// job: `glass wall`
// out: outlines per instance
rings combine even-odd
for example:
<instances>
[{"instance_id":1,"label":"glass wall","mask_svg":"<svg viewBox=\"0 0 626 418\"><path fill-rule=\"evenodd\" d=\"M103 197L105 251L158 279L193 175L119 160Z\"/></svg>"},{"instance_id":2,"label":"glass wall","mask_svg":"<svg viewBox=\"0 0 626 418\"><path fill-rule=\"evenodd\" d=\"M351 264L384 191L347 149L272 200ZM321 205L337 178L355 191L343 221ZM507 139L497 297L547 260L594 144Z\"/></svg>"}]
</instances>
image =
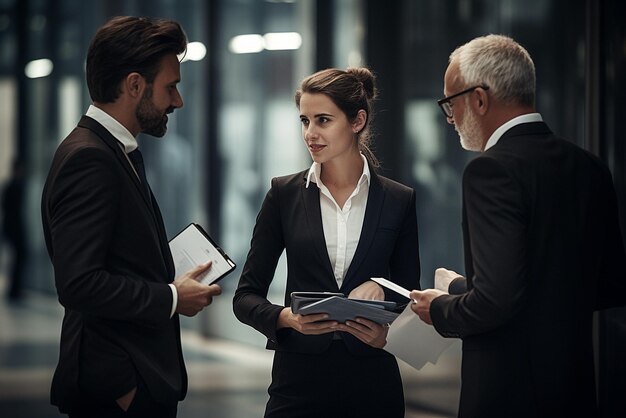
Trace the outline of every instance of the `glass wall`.
<instances>
[{"instance_id":1,"label":"glass wall","mask_svg":"<svg viewBox=\"0 0 626 418\"><path fill-rule=\"evenodd\" d=\"M453 127L447 124L436 104L436 99L443 96L443 75L447 66L449 55L453 49L475 37L490 33L499 33L509 35L525 46L535 61L537 76L537 108L554 132L582 145L584 134L584 78L584 51L585 35L584 2L510 0L447 1L427 0L417 2L405 0L401 8L402 30L397 41L403 52L398 62L402 68L394 70L402 77L403 111L402 120L404 128L401 148L394 153L403 156L402 170L397 170L400 180L411 184L417 190L422 264L422 286L432 286L434 269L442 265L463 273L460 215L461 179L464 165L476 155L461 149L458 136ZM548 31L560 36L547 36ZM369 27L376 23L370 20Z\"/></svg>"},{"instance_id":2,"label":"glass wall","mask_svg":"<svg viewBox=\"0 0 626 418\"><path fill-rule=\"evenodd\" d=\"M122 1L35 0L15 2L0 1L0 43L3 101L16 106L2 106L3 130L3 176L7 177L6 160L20 149L29 165L28 211L34 272L29 286L52 292L52 282L40 232L39 203L41 188L55 147L72 128L90 103L84 80L84 55L94 31L107 17L118 14L138 14L173 18L182 22L190 41L205 47L206 56L183 62L181 90L186 107L174 113L165 139L138 138L146 156L149 178L162 209L170 236L192 220L202 223L241 267L245 260L254 220L272 177L302 169L311 162L301 141L297 111L292 98L300 80L323 65L342 67L367 64L378 76L381 97L375 109L375 149L383 164L382 173L417 188L424 287L431 285L433 268L442 265L462 272L460 226L460 180L463 167L473 155L460 149L456 133L440 115L435 102L442 94L443 76L451 50L477 35L493 32L510 34L528 48L538 67L538 108L554 131L582 145L584 134L584 93L585 26L583 1L545 0L406 0L383 5L376 0L322 1L253 0ZM47 75L30 78L23 71L27 64L46 58L52 67ZM328 63L316 62L319 39L329 39ZM203 327L206 333L231 334L233 326L212 328L210 319ZM272 297L279 295L285 275L282 263ZM227 292L233 291L239 270L224 285ZM317 32L319 22L329 22L330 34ZM284 45L271 44L283 38ZM10 126L13 119L18 136ZM556 30L561 36L547 36Z\"/></svg>"},{"instance_id":3,"label":"glass wall","mask_svg":"<svg viewBox=\"0 0 626 418\"><path fill-rule=\"evenodd\" d=\"M17 85L15 80L12 76L16 59L16 25L12 24L12 16L13 0L4 0L0 2L0 98L8 103L14 103L16 99ZM16 110L15 106L0 105L0 186L9 177L12 161L17 152L15 145L15 132Z\"/></svg>"},{"instance_id":4,"label":"glass wall","mask_svg":"<svg viewBox=\"0 0 626 418\"><path fill-rule=\"evenodd\" d=\"M50 162L57 145L74 127L90 103L84 72L86 51L96 29L110 16L128 14L171 18L181 22L190 41L201 47L206 43L207 32L205 2L198 0L187 0L182 7L171 1L128 1L122 2L69 0L60 2L49 0L24 0L16 3L7 14L12 17L8 29L0 9L0 30L3 56L13 53L15 58L1 61L15 64L0 83L3 91L17 90L16 96L12 101L9 94L2 96L2 118L15 109L16 130L9 141L26 162L29 178L24 205L27 216L27 234L31 262L27 265L28 287L47 292L54 292L51 270L42 236L39 208L41 192ZM206 51L181 64L182 81L180 88L186 106L172 116L164 139L138 137L148 166L147 174L164 216L168 233L172 235L192 219L206 220L203 201L206 172L202 160L206 139L205 106L207 71ZM3 161L12 153L11 146L3 146ZM20 36L12 36L11 28ZM11 125L3 125L7 131Z\"/></svg>"},{"instance_id":5,"label":"glass wall","mask_svg":"<svg viewBox=\"0 0 626 418\"><path fill-rule=\"evenodd\" d=\"M217 157L211 160L219 169L220 183L211 186L220 189L212 216L219 212L219 221L213 230L219 236L223 247L239 266L230 279L222 281L224 292L229 295L233 293L247 254L256 216L273 177L299 171L311 164L306 148L301 140L299 114L294 102L294 94L300 80L312 71L312 56L315 46L315 33L312 27L315 10L314 1L233 1L223 0L218 2L214 10L220 24L215 36L216 79L211 93L215 99L215 108L212 113L216 126L215 137ZM207 332L264 346L265 336L239 323L232 314L231 297L216 299L207 320ZM286 274L284 257L279 264L269 296L271 300L282 304Z\"/></svg>"},{"instance_id":6,"label":"glass wall","mask_svg":"<svg viewBox=\"0 0 626 418\"><path fill-rule=\"evenodd\" d=\"M463 272L460 227L460 179L464 165L473 155L460 149L456 133L440 115L435 100L441 96L448 55L455 47L478 35L493 32L509 34L526 46L537 64L538 108L554 131L582 145L584 136L584 93L585 26L583 1L545 0L406 0L383 5L376 0L322 1L259 1L245 0L127 1L123 2L66 0L61 2L34 0L15 2L0 1L1 99L17 106L2 106L2 166L0 176L6 179L9 157L19 152L26 156L30 170L27 207L33 260L30 287L53 292L49 267L40 232L39 198L49 162L58 143L73 127L90 102L84 81L84 55L94 31L107 17L119 14L139 14L180 20L191 42L204 48L205 56L183 62L181 90L186 106L174 113L165 139L139 138L147 162L148 176L162 208L170 236L191 221L202 223L236 261L240 267L224 285L226 292L232 292L245 259L256 214L273 176L295 172L311 163L301 139L293 95L301 78L322 67L367 65L377 74L381 95L375 109L375 149L383 164L382 173L417 188L423 286L431 286L433 269L441 265ZM34 76L23 73L27 65L46 59L51 67L48 74ZM241 326L213 327L209 318L203 327L206 333L228 336ZM281 262L272 296L279 300L286 272ZM317 44L328 48L326 62L320 62ZM275 46L277 37L287 43ZM233 316L224 305L223 315ZM563 36L547 36L555 30Z\"/></svg>"}]
</instances>

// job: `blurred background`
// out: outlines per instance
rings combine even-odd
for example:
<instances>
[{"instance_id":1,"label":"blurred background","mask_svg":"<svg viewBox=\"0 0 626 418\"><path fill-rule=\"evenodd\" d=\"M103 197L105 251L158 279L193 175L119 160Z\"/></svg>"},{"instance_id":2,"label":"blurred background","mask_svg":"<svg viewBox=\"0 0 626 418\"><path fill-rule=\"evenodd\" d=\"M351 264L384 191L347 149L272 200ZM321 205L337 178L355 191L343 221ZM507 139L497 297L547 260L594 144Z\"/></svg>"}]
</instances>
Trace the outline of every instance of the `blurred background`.
<instances>
[{"instance_id":1,"label":"blurred background","mask_svg":"<svg viewBox=\"0 0 626 418\"><path fill-rule=\"evenodd\" d=\"M191 221L201 223L239 266L222 284L225 293L196 318L184 318L184 344L191 378L190 395L180 408L182 416L254 417L263 415L271 358L262 335L238 322L232 313L231 298L247 253L255 218L272 177L302 170L311 164L301 139L299 116L292 97L302 78L326 67L368 66L377 76L380 93L374 116L374 150L382 163L381 174L416 188L423 287L431 287L435 268L443 266L463 273L461 226L461 177L464 166L474 155L461 149L456 131L446 123L435 101L443 95L443 76L451 50L476 36L492 33L508 34L525 46L535 61L537 76L537 108L553 131L600 156L611 168L618 193L622 226L626 220L626 148L620 121L626 107L626 5L620 0L53 0L0 0L0 187L7 197L0 216L6 220L0 234L19 227L24 240L11 244L8 238L0 249L0 287L7 296L0 303L0 408L4 417L58 417L47 400L50 377L56 363L62 308L57 304L52 271L43 240L40 216L40 194L56 146L73 128L90 103L85 80L85 55L94 31L112 15L140 15L178 19L191 42L181 68L184 108L171 115L165 138L139 137L150 184L159 202L170 238ZM455 417L459 385L460 344L455 343L437 363L417 371L402 363L408 417ZM606 418L626 414L626 313L619 309L598 314L596 340L599 396ZM284 259L276 273L269 298L281 304L286 274ZM19 262L18 286L14 285L13 259Z\"/></svg>"}]
</instances>

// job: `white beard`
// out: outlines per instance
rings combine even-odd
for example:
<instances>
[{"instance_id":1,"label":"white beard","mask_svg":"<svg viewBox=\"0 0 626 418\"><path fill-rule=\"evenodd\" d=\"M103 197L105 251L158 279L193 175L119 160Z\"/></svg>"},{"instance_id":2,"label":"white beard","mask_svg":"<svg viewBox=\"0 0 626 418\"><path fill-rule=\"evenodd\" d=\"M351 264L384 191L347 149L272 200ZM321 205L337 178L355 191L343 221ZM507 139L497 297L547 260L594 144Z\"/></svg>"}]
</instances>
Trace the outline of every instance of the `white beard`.
<instances>
[{"instance_id":1,"label":"white beard","mask_svg":"<svg viewBox=\"0 0 626 418\"><path fill-rule=\"evenodd\" d=\"M482 151L483 145L482 133L480 127L477 116L473 112L468 109L462 124L457 125L456 129L459 135L461 144L463 148L469 151Z\"/></svg>"}]
</instances>

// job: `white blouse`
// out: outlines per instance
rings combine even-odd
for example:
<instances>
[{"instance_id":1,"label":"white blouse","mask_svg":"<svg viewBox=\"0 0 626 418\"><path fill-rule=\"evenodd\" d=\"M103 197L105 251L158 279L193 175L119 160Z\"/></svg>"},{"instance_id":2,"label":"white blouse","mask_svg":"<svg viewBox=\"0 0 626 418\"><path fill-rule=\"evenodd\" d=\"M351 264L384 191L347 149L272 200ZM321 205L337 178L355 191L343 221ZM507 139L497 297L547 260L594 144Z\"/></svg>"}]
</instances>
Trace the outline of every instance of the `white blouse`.
<instances>
[{"instance_id":1,"label":"white blouse","mask_svg":"<svg viewBox=\"0 0 626 418\"><path fill-rule=\"evenodd\" d=\"M322 166L314 161L308 173L306 187L308 188L311 182L315 183L320 190L320 200L322 223L328 253L338 287L341 287L344 278L356 251L362 229L369 191L370 179L370 171L365 157L361 155L364 162L364 168L356 187L341 209L328 189L323 183L320 176Z\"/></svg>"}]
</instances>

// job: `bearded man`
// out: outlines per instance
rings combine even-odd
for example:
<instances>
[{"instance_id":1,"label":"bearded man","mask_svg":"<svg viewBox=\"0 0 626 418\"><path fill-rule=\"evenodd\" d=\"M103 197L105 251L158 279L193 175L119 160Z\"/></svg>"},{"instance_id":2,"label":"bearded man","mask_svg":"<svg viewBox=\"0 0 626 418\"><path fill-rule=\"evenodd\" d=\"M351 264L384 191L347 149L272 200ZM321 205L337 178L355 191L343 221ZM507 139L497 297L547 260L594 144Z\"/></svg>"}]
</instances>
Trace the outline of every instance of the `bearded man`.
<instances>
[{"instance_id":1,"label":"bearded man","mask_svg":"<svg viewBox=\"0 0 626 418\"><path fill-rule=\"evenodd\" d=\"M86 76L92 104L76 127L58 147L45 184L42 200L42 218L47 249L53 264L58 297L65 310L61 333L60 356L52 383L51 402L71 417L175 417L178 403L187 393L187 377L181 349L179 314L194 316L222 291L218 285L207 286L198 282L199 276L210 268L210 264L201 265L176 278L165 229L158 205L149 187L136 137L140 132L159 137L166 133L168 114L184 105L176 86L180 81L179 55L186 51L186 37L178 22L137 17L116 17L105 23L95 34L87 55Z\"/></svg>"}]
</instances>

